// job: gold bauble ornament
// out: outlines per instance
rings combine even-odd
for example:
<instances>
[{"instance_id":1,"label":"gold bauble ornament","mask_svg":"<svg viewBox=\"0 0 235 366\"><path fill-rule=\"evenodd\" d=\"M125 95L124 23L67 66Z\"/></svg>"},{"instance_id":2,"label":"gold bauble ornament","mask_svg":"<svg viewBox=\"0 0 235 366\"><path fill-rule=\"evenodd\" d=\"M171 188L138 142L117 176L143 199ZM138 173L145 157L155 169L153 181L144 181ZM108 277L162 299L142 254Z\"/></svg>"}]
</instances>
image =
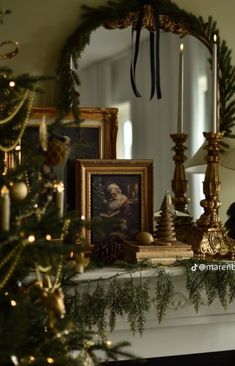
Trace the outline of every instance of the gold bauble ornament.
<instances>
[{"instance_id":1,"label":"gold bauble ornament","mask_svg":"<svg viewBox=\"0 0 235 366\"><path fill-rule=\"evenodd\" d=\"M28 189L26 184L23 182L15 182L10 185L10 194L11 198L17 201L21 201L21 200L25 199L28 193Z\"/></svg>"},{"instance_id":2,"label":"gold bauble ornament","mask_svg":"<svg viewBox=\"0 0 235 366\"><path fill-rule=\"evenodd\" d=\"M141 245L150 245L153 241L153 237L151 233L147 232L139 232L137 233L135 238L137 242Z\"/></svg>"}]
</instances>

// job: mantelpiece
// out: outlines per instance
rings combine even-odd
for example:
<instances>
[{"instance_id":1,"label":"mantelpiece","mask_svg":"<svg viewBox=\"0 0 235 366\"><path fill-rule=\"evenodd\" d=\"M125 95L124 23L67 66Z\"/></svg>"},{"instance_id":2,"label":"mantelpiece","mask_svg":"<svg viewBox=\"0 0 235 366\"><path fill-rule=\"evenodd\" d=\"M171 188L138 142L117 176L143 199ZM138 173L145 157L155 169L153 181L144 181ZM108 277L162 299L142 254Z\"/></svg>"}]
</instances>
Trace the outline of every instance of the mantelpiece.
<instances>
[{"instance_id":1,"label":"mantelpiece","mask_svg":"<svg viewBox=\"0 0 235 366\"><path fill-rule=\"evenodd\" d=\"M131 342L131 346L130 350L135 354L144 358L161 357L177 355L212 352L230 350L235 349L234 329L235 331L235 307L233 302L225 312L218 299L209 308L206 303L202 303L197 314L189 301L186 293L185 284L185 275L183 267L167 267L166 272L171 272L174 284L175 295L171 306L160 325L156 319L156 315L153 308L146 316L146 320L145 329L143 335L136 334L133 336L127 319L119 318L114 331L108 334L108 339L114 342L126 340ZM90 289L97 284L93 280L101 278L110 278L117 273L121 274L119 280L130 276L125 269L119 268L104 268L93 271L88 271L74 278L73 284L87 289L87 285L90 280ZM149 285L153 281L156 274L156 269L147 269L142 271L142 277L149 280ZM135 281L139 281L140 275L139 271L131 274Z\"/></svg>"}]
</instances>

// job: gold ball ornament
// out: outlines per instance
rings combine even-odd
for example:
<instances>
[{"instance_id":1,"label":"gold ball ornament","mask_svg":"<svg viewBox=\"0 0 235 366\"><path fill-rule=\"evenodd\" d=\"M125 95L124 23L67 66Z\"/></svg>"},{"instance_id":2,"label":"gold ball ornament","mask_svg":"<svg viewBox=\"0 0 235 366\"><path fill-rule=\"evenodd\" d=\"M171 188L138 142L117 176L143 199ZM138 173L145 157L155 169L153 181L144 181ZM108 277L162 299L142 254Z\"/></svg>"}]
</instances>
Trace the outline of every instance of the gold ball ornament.
<instances>
[{"instance_id":1,"label":"gold ball ornament","mask_svg":"<svg viewBox=\"0 0 235 366\"><path fill-rule=\"evenodd\" d=\"M13 200L20 201L26 198L28 193L28 189L26 184L23 182L13 182L10 188L10 195Z\"/></svg>"},{"instance_id":2,"label":"gold ball ornament","mask_svg":"<svg viewBox=\"0 0 235 366\"><path fill-rule=\"evenodd\" d=\"M150 245L153 241L153 237L151 233L147 232L138 232L135 237L137 242L141 245Z\"/></svg>"}]
</instances>

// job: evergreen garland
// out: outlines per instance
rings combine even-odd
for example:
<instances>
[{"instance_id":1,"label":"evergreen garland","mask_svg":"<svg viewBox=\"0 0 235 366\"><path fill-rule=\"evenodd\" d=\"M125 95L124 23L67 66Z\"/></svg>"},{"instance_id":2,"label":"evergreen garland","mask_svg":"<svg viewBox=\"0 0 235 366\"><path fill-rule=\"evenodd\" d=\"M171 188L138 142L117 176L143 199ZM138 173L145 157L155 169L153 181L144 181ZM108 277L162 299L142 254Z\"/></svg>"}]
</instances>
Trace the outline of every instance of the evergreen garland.
<instances>
[{"instance_id":1,"label":"evergreen garland","mask_svg":"<svg viewBox=\"0 0 235 366\"><path fill-rule=\"evenodd\" d=\"M197 38L204 43L212 54L213 35L217 34L218 56L218 76L220 95L220 131L223 131L226 136L235 137L232 133L232 128L235 124L235 101L234 97L235 89L235 68L231 63L231 51L228 47L225 40L221 40L216 22L210 16L206 22L202 17L197 17L191 13L187 12L179 7L173 2L169 0L127 0L121 0L117 1L109 1L108 4L94 8L83 5L84 14L82 23L68 39L62 51L60 63L58 69L58 76L60 84L60 99L59 103L62 115L72 109L75 117L79 122L79 94L78 90L80 83L79 77L76 72L70 69L70 58L72 57L75 67L78 68L79 64L79 59L84 49L89 43L91 33L107 20L123 20L130 11L137 11L143 8L146 3L150 3L155 9L157 14L166 15L170 17L174 22L184 24L187 33ZM209 61L211 65L211 57Z\"/></svg>"},{"instance_id":2,"label":"evergreen garland","mask_svg":"<svg viewBox=\"0 0 235 366\"><path fill-rule=\"evenodd\" d=\"M140 274L140 278L133 278L131 272L125 272L130 274L130 279L122 279L120 273L109 279L100 279L88 282L88 285L83 283L74 288L74 280L70 283L64 283L66 290L68 285L73 284L74 294L69 291L65 291L66 297L67 308L72 320L76 323L79 329L92 330L95 326L100 334L105 335L107 330L113 331L115 329L117 316L127 319L133 334L138 332L143 335L146 319L146 314L152 309L156 309L156 319L160 324L166 315L167 311L173 303L175 293L172 274L167 273L161 266L156 268L156 275L153 276L154 281L150 287L150 278L142 279L141 268L139 268ZM178 264L185 269L185 285L189 301L197 313L200 306L206 303L209 307L218 297L222 306L226 311L228 305L235 299L235 274L233 270L218 270L222 266L228 264L224 262L208 261L197 260L193 259L179 261ZM91 290L91 283L97 281L97 285L95 290ZM206 266L214 266L217 270L205 270ZM197 265L197 271L191 269ZM109 281L108 285L105 281Z\"/></svg>"},{"instance_id":3,"label":"evergreen garland","mask_svg":"<svg viewBox=\"0 0 235 366\"><path fill-rule=\"evenodd\" d=\"M157 317L160 323L162 321L167 309L168 308L170 303L173 298L174 294L174 289L172 281L170 274L168 274L163 270L161 270L156 278L156 294L155 303L157 313Z\"/></svg>"}]
</instances>

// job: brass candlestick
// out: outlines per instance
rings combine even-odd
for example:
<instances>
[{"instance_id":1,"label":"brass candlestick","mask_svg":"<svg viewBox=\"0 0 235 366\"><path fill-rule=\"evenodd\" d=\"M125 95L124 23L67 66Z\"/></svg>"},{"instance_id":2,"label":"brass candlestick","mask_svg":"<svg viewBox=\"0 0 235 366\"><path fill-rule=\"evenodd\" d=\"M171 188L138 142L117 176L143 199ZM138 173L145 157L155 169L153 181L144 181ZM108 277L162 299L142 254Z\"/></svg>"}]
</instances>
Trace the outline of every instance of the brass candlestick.
<instances>
[{"instance_id":1,"label":"brass candlestick","mask_svg":"<svg viewBox=\"0 0 235 366\"><path fill-rule=\"evenodd\" d=\"M219 155L220 149L219 145L224 134L220 132L204 132L204 135L207 141L207 147L206 145L207 154L206 158L207 164L205 179L203 183L203 190L205 197L200 203L204 210L204 212L197 221L197 225L196 232L194 232L192 237L193 243L193 248L196 255L201 258L205 258L205 254L213 256L217 255L224 256L228 254L233 258L235 251L234 241L227 236L221 222L219 215L219 209L220 205L219 198L220 185L219 176Z\"/></svg>"},{"instance_id":2,"label":"brass candlestick","mask_svg":"<svg viewBox=\"0 0 235 366\"><path fill-rule=\"evenodd\" d=\"M171 186L173 191L175 195L172 199L175 209L176 210L184 213L189 214L187 206L190 200L187 196L188 185L188 181L186 178L185 172L184 163L186 159L184 152L187 148L183 145L187 138L186 134L176 133L178 134L171 134L170 136L176 145L172 148L175 152L173 159L175 162L175 166L174 175Z\"/></svg>"}]
</instances>

